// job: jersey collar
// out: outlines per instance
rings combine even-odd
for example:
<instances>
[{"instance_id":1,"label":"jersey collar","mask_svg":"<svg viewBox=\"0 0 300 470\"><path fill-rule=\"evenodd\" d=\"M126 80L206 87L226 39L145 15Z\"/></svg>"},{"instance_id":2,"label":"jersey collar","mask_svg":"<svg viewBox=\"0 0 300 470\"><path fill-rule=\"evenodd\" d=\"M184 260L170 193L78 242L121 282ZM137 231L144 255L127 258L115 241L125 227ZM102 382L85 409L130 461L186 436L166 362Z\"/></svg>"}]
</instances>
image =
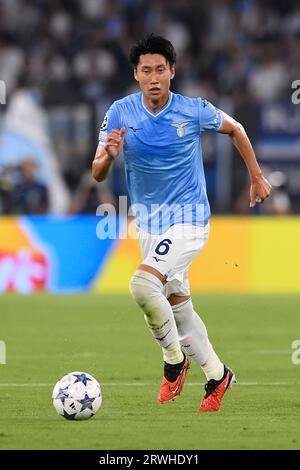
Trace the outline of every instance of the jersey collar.
<instances>
[{"instance_id":1,"label":"jersey collar","mask_svg":"<svg viewBox=\"0 0 300 470\"><path fill-rule=\"evenodd\" d=\"M169 92L169 97L168 101L159 111L155 113L151 111L150 110L144 103L143 96L142 92L141 94L141 103L144 110L151 116L156 118L158 117L168 109L172 101L173 97L173 93L171 92Z\"/></svg>"}]
</instances>

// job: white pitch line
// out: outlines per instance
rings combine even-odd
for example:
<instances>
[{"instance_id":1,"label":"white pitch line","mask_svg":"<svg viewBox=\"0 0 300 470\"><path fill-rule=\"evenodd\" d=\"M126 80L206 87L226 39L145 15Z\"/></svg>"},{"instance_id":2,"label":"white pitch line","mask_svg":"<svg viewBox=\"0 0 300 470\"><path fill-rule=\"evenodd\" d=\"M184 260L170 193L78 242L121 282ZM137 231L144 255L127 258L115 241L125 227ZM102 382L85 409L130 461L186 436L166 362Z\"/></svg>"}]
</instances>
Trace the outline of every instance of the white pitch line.
<instances>
[{"instance_id":1,"label":"white pitch line","mask_svg":"<svg viewBox=\"0 0 300 470\"><path fill-rule=\"evenodd\" d=\"M47 359L49 358L49 354L26 354L22 355L16 354L10 354L10 359L16 360L23 359L21 360L27 359L34 360ZM88 358L95 357L98 355L95 353L90 352L86 352L84 353L72 353L72 357L81 358ZM66 354L60 353L62 354L56 354L53 356L58 359L66 357Z\"/></svg>"},{"instance_id":2,"label":"white pitch line","mask_svg":"<svg viewBox=\"0 0 300 470\"><path fill-rule=\"evenodd\" d=\"M22 383L0 383L0 387L26 387L30 388L37 387L46 387L53 386L53 384L43 383L34 383L30 384Z\"/></svg>"},{"instance_id":3,"label":"white pitch line","mask_svg":"<svg viewBox=\"0 0 300 470\"><path fill-rule=\"evenodd\" d=\"M300 385L300 382L286 382L283 381L279 382L239 382L233 386L239 385L242 386L284 386L289 385L291 386ZM26 387L30 388L39 387L51 387L54 385L50 383L34 383L30 384L22 383L0 383L0 387L14 388L21 387ZM148 387L154 385L154 383L132 382L124 383L120 382L118 383L102 383L102 387L123 387L121 386L130 387ZM201 382L195 382L191 383L186 383L185 386L202 386L205 384Z\"/></svg>"},{"instance_id":4,"label":"white pitch line","mask_svg":"<svg viewBox=\"0 0 300 470\"><path fill-rule=\"evenodd\" d=\"M289 355L291 354L291 350L287 349L283 349L281 350L258 350L252 351L252 354L257 355Z\"/></svg>"}]
</instances>

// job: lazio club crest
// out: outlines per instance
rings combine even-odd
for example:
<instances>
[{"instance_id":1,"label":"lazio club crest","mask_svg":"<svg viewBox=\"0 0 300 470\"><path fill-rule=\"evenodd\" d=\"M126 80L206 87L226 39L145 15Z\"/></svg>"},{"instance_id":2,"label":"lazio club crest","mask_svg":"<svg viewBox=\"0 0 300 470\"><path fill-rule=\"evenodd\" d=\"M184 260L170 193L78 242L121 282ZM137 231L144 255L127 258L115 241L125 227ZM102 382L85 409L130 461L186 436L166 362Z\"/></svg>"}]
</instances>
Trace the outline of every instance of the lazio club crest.
<instances>
[{"instance_id":1,"label":"lazio club crest","mask_svg":"<svg viewBox=\"0 0 300 470\"><path fill-rule=\"evenodd\" d=\"M190 123L188 122L184 122L182 123L172 123L171 126L176 127L176 129L178 137L184 137L185 133L185 127Z\"/></svg>"}]
</instances>

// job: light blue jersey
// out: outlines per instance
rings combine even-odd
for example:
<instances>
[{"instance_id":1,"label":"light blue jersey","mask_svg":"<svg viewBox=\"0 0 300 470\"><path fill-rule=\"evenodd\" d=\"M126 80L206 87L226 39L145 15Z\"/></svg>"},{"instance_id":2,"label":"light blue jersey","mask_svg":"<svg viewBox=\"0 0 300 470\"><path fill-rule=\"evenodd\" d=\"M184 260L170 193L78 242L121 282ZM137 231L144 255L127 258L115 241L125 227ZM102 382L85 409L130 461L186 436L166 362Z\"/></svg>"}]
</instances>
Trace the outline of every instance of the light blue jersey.
<instances>
[{"instance_id":1,"label":"light blue jersey","mask_svg":"<svg viewBox=\"0 0 300 470\"><path fill-rule=\"evenodd\" d=\"M156 113L149 110L143 102L142 92L138 92L113 103L103 121L99 136L99 143L104 145L108 134L113 128L120 129L124 127L126 131L123 151L125 164L126 179L137 226L148 233L159 234L163 233L175 223L186 223L203 226L207 224L210 214L203 165L201 143L201 133L206 130L219 130L223 121L222 113L209 102L201 98L194 99L170 92L169 99L166 105Z\"/></svg>"}]
</instances>

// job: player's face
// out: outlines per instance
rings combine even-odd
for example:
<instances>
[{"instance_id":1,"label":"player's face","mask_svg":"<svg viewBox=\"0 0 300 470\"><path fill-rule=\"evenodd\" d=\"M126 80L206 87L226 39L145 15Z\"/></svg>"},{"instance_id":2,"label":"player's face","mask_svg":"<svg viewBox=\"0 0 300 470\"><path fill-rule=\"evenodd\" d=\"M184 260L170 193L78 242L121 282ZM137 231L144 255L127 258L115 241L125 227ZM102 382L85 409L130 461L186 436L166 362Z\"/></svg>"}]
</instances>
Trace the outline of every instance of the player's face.
<instances>
[{"instance_id":1,"label":"player's face","mask_svg":"<svg viewBox=\"0 0 300 470\"><path fill-rule=\"evenodd\" d=\"M135 70L134 76L138 82L144 97L146 104L158 107L164 106L168 99L171 79L174 77L175 73L174 67L171 67L169 63L163 55L157 54L145 54L140 56L139 62Z\"/></svg>"}]
</instances>

